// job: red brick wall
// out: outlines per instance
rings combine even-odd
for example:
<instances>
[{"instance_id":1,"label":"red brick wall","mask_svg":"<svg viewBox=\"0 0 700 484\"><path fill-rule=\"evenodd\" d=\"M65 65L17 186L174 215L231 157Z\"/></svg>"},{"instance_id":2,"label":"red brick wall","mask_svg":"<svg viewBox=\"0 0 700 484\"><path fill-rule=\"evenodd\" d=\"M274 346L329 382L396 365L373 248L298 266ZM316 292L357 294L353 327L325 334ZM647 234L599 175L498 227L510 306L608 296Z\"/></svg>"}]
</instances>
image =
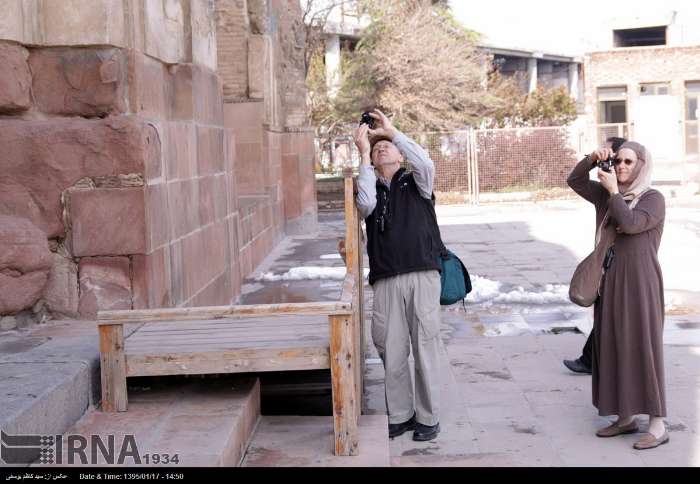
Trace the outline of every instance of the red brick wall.
<instances>
[{"instance_id":1,"label":"red brick wall","mask_svg":"<svg viewBox=\"0 0 700 484\"><path fill-rule=\"evenodd\" d=\"M219 72L223 80L223 91L225 99L247 98L248 94L248 17L246 5L246 0L218 0L216 3L217 49Z\"/></svg>"}]
</instances>

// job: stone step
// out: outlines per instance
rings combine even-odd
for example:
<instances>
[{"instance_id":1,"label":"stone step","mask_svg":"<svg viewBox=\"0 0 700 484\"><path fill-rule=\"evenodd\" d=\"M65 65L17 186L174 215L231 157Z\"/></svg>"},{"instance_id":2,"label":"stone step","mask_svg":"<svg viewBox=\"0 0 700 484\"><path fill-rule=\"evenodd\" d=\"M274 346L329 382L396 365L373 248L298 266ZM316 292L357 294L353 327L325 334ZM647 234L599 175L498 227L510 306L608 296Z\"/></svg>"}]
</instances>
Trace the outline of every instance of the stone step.
<instances>
[{"instance_id":1,"label":"stone step","mask_svg":"<svg viewBox=\"0 0 700 484\"><path fill-rule=\"evenodd\" d=\"M388 433L388 421L386 415L361 415L359 422L359 456L333 456L333 416L262 416L242 463L242 467L303 467L307 466L320 467L361 467L390 466L390 457Z\"/></svg>"},{"instance_id":2,"label":"stone step","mask_svg":"<svg viewBox=\"0 0 700 484\"><path fill-rule=\"evenodd\" d=\"M6 332L0 335L0 427L7 435L38 435L47 436L63 434L81 418L85 412L98 403L100 390L99 379L100 375L97 331L93 321L54 321L27 330ZM12 465L29 465L32 455L23 456Z\"/></svg>"},{"instance_id":3,"label":"stone step","mask_svg":"<svg viewBox=\"0 0 700 484\"><path fill-rule=\"evenodd\" d=\"M103 443L108 443L110 435L114 436L117 460L123 445L127 445L125 436L132 435L140 460L127 456L121 464L127 466L140 465L144 466L157 464L151 455L159 454L159 465L178 467L193 466L215 467L220 466L230 467L239 466L260 416L260 383L256 377L226 377L202 380L190 378L162 378L145 380L146 384L139 387L130 382L129 393L129 407L127 412L106 413L96 409L87 413L63 437L64 447L70 434L88 438L87 459L81 463L78 456L71 463L67 449L63 451L62 465L111 465L98 450L96 463L90 457L92 436L99 436ZM164 463L163 454L167 454L170 462ZM177 464L173 459L177 453Z\"/></svg>"}]
</instances>

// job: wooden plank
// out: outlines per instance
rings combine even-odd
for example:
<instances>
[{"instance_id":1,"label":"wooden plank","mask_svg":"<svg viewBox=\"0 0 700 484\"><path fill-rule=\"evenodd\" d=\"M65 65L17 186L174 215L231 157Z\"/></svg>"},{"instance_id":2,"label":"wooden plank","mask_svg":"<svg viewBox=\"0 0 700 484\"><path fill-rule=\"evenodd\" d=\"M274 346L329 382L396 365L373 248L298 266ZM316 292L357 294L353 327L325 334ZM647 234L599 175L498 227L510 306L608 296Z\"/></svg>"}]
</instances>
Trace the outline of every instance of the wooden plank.
<instances>
[{"instance_id":1,"label":"wooden plank","mask_svg":"<svg viewBox=\"0 0 700 484\"><path fill-rule=\"evenodd\" d=\"M355 373L352 354L353 348L352 315L342 315L340 316L329 316L330 332L330 360L332 383L333 414L335 443L334 447L335 455L358 455L359 451L358 444L358 436L356 412L355 387L354 381Z\"/></svg>"},{"instance_id":2,"label":"wooden plank","mask_svg":"<svg viewBox=\"0 0 700 484\"><path fill-rule=\"evenodd\" d=\"M362 379L360 353L361 355L360 340L360 316L358 311L359 305L359 291L356 286L354 293L354 297L353 306L354 310L352 314L352 325L353 349L352 354L354 374L354 397L356 402L355 409L355 418L358 419L361 413L361 405L362 401L361 396L361 383Z\"/></svg>"},{"instance_id":3,"label":"wooden plank","mask_svg":"<svg viewBox=\"0 0 700 484\"><path fill-rule=\"evenodd\" d=\"M233 336L238 335L247 336L256 334L259 335L268 335L273 339L278 335L283 335L288 334L295 335L328 335L328 329L327 325L311 325L291 327L253 327L239 328L223 327L219 329L210 328L192 329L180 331L174 330L150 331L140 331L132 335L132 338L136 337L153 338L160 338L208 335L214 337L230 335Z\"/></svg>"},{"instance_id":4,"label":"wooden plank","mask_svg":"<svg viewBox=\"0 0 700 484\"><path fill-rule=\"evenodd\" d=\"M358 243L356 235L357 219L357 211L355 202L353 180L352 176L346 176L344 180L344 202L346 235L345 236L346 263L347 273L350 274L357 270Z\"/></svg>"},{"instance_id":5,"label":"wooden plank","mask_svg":"<svg viewBox=\"0 0 700 484\"><path fill-rule=\"evenodd\" d=\"M357 279L358 303L356 308L354 308L358 317L359 342L358 357L360 362L359 369L359 378L358 411L358 419L361 414L364 400L364 376L366 372L365 347L366 343L365 334L364 273L364 258L365 246L361 222L361 217L358 216L358 222L357 226L359 243L358 248L358 277Z\"/></svg>"},{"instance_id":6,"label":"wooden plank","mask_svg":"<svg viewBox=\"0 0 700 484\"><path fill-rule=\"evenodd\" d=\"M121 324L112 325L99 327L101 374L102 400L101 407L104 412L123 412L127 410L128 400L127 401L126 368L124 348L123 328Z\"/></svg>"},{"instance_id":7,"label":"wooden plank","mask_svg":"<svg viewBox=\"0 0 700 484\"><path fill-rule=\"evenodd\" d=\"M223 325L213 326L205 324L199 325L165 326L160 326L160 323L156 323L146 326L133 335L139 335L160 336L204 333L213 335L222 334L261 332L265 332L269 334L277 334L286 332L327 334L328 330L327 321L325 324L314 323L286 325L249 325L243 326Z\"/></svg>"},{"instance_id":8,"label":"wooden plank","mask_svg":"<svg viewBox=\"0 0 700 484\"><path fill-rule=\"evenodd\" d=\"M302 322L259 322L259 321L242 324L237 322L221 320L219 322L201 321L181 321L173 323L156 322L143 325L138 331L139 334L149 333L154 334L170 332L174 333L178 332L181 333L191 331L208 331L215 333L219 331L238 330L245 330L251 328L259 328L274 331L281 329L293 328L322 327L327 328L327 317L323 317L324 321L320 321L314 320Z\"/></svg>"},{"instance_id":9,"label":"wooden plank","mask_svg":"<svg viewBox=\"0 0 700 484\"><path fill-rule=\"evenodd\" d=\"M183 336L171 336L162 338L144 337L133 337L127 340L127 347L136 344L162 345L167 344L209 344L239 342L255 342L271 344L278 344L283 341L297 342L314 341L329 341L329 337L325 335L313 334L300 335L288 334L283 334L275 336L267 334L251 335L222 335L217 337L216 335L196 335L191 337Z\"/></svg>"},{"instance_id":10,"label":"wooden plank","mask_svg":"<svg viewBox=\"0 0 700 484\"><path fill-rule=\"evenodd\" d=\"M344 280L343 285L341 291L341 296L340 300L348 305L349 308L351 308L348 313L352 310L351 306L353 299L353 292L355 285L355 274L348 272Z\"/></svg>"},{"instance_id":11,"label":"wooden plank","mask_svg":"<svg viewBox=\"0 0 700 484\"><path fill-rule=\"evenodd\" d=\"M309 314L320 315L345 314L351 310L350 304L343 302L330 301L324 302L290 303L229 306L197 307L187 308L168 308L141 310L98 311L98 325L130 322L183 321L197 319L217 319L238 317L291 314Z\"/></svg>"},{"instance_id":12,"label":"wooden plank","mask_svg":"<svg viewBox=\"0 0 700 484\"><path fill-rule=\"evenodd\" d=\"M127 353L140 348L153 348L154 351L161 352L168 348L199 348L203 349L214 348L254 348L256 347L265 348L323 346L327 347L330 341L326 338L306 338L301 340L289 338L272 341L256 339L251 339L241 340L231 339L219 341L211 340L187 341L181 340L156 342L150 341L143 341L127 342L125 347Z\"/></svg>"},{"instance_id":13,"label":"wooden plank","mask_svg":"<svg viewBox=\"0 0 700 484\"><path fill-rule=\"evenodd\" d=\"M232 373L328 369L330 365L328 349L313 348L281 348L265 350L254 350L246 349L221 351L201 353L173 353L165 355L151 354L143 355L127 354L126 359L127 376L146 376L196 374Z\"/></svg>"},{"instance_id":14,"label":"wooden plank","mask_svg":"<svg viewBox=\"0 0 700 484\"><path fill-rule=\"evenodd\" d=\"M209 329L175 332L171 331L153 332L138 332L133 334L127 341L133 341L137 340L150 341L190 339L194 340L209 339L209 340L238 338L245 339L255 338L270 341L286 339L322 338L327 340L329 336L328 326L308 326L297 328L274 328L270 329L266 328L247 328L243 330L234 330L230 329L220 330L213 330Z\"/></svg>"},{"instance_id":15,"label":"wooden plank","mask_svg":"<svg viewBox=\"0 0 700 484\"><path fill-rule=\"evenodd\" d=\"M155 345L189 343L196 344L242 342L253 342L269 344L278 344L284 341L289 341L295 343L302 343L306 341L329 341L329 335L325 334L297 334L289 333L287 334L280 334L277 336L269 334L240 334L236 335L228 334L218 337L215 335L196 335L190 338L183 336L170 336L161 338L157 338L141 336L136 335L126 340L126 346L137 344L146 344Z\"/></svg>"},{"instance_id":16,"label":"wooden plank","mask_svg":"<svg viewBox=\"0 0 700 484\"><path fill-rule=\"evenodd\" d=\"M357 402L356 409L356 417L358 420L362 412L363 392L364 360L363 330L363 293L362 291L364 283L363 266L363 254L362 233L359 213L355 207L356 218L354 230L354 234L357 242L357 250L354 293L355 297L353 307L353 319L355 338L355 351L354 355L356 364L355 387L356 393L355 397Z\"/></svg>"},{"instance_id":17,"label":"wooden plank","mask_svg":"<svg viewBox=\"0 0 700 484\"><path fill-rule=\"evenodd\" d=\"M126 342L125 353L130 354L136 352L151 352L161 354L171 351L180 352L196 352L213 351L219 349L275 349L292 347L297 348L315 347L328 348L330 342L326 339L290 340L270 341L258 341L254 340L242 341L234 341L216 342L212 341L206 342L187 342L183 341L154 343L141 341L133 343Z\"/></svg>"}]
</instances>

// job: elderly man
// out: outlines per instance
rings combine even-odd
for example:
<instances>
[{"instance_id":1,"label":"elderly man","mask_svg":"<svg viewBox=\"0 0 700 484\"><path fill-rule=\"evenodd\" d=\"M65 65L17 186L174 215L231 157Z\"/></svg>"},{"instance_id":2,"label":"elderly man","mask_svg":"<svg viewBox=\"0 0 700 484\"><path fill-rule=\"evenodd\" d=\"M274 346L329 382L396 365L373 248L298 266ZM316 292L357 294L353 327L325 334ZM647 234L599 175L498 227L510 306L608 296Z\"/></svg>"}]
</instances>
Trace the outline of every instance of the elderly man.
<instances>
[{"instance_id":1,"label":"elderly man","mask_svg":"<svg viewBox=\"0 0 700 484\"><path fill-rule=\"evenodd\" d=\"M434 439L440 431L438 415L439 406L440 292L439 255L443 247L435 214L433 192L434 164L425 151L411 139L397 130L381 111L375 109L370 115L375 121L375 130L363 123L353 134L362 158L358 179L357 206L366 223L370 272L368 277L374 293L372 324L372 338L385 367L385 390L389 421L389 437L393 438L413 429L413 440L426 441ZM415 399L409 364L410 347L412 346L415 365ZM405 157L413 170L407 171L400 166Z\"/></svg>"}]
</instances>

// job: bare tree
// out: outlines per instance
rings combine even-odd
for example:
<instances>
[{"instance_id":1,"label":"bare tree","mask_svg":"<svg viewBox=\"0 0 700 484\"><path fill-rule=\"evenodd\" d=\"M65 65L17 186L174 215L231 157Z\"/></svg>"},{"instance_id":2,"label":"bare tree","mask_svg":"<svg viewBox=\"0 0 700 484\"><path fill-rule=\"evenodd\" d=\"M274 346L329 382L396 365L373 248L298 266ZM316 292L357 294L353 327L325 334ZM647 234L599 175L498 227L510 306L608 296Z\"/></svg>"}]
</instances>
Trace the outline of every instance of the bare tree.
<instances>
[{"instance_id":1,"label":"bare tree","mask_svg":"<svg viewBox=\"0 0 700 484\"><path fill-rule=\"evenodd\" d=\"M353 0L302 0L302 20L306 30L305 55L305 73L308 74L312 59L319 51L324 48L325 29L328 24L329 18L335 10L340 10L341 12L349 10L356 10L356 2Z\"/></svg>"},{"instance_id":2,"label":"bare tree","mask_svg":"<svg viewBox=\"0 0 700 484\"><path fill-rule=\"evenodd\" d=\"M334 103L335 113L343 119L352 120L363 110L376 105L392 113L398 126L405 130L447 130L478 124L480 120L502 107L503 101L486 89L486 77L489 60L477 48L478 36L457 23L442 2L427 0L365 0L363 5L374 20L365 32L343 76L341 89Z\"/></svg>"}]
</instances>

